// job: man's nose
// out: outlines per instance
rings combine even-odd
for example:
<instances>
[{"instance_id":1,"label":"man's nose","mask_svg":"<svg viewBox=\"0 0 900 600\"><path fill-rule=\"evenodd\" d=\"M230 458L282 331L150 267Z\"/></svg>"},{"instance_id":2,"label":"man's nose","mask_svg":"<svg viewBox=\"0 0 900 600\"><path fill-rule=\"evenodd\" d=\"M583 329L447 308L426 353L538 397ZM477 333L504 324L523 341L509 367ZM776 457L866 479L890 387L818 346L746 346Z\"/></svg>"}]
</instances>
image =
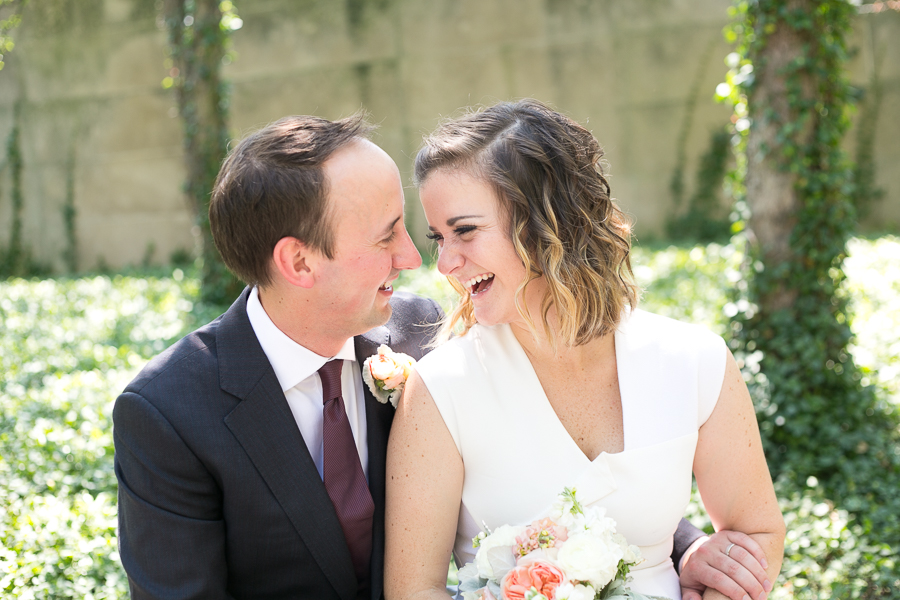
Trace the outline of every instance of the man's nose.
<instances>
[{"instance_id":1,"label":"man's nose","mask_svg":"<svg viewBox=\"0 0 900 600\"><path fill-rule=\"evenodd\" d=\"M415 245L405 228L404 228L399 247L394 257L394 267L399 270L408 270L418 268L422 263L422 259Z\"/></svg>"}]
</instances>

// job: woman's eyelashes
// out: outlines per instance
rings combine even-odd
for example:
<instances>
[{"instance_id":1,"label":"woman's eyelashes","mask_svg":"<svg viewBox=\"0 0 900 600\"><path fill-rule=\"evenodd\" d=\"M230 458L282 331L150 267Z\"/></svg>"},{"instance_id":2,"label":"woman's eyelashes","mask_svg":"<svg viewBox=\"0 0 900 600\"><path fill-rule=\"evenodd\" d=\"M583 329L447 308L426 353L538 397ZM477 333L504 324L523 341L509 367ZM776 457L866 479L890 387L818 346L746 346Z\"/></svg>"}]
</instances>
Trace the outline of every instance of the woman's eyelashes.
<instances>
[{"instance_id":1,"label":"woman's eyelashes","mask_svg":"<svg viewBox=\"0 0 900 600\"><path fill-rule=\"evenodd\" d=\"M453 229L453 233L458 237L462 236L475 230L478 226L470 225L464 225ZM433 230L426 234L426 238L433 241L440 243L444 238L441 234Z\"/></svg>"}]
</instances>

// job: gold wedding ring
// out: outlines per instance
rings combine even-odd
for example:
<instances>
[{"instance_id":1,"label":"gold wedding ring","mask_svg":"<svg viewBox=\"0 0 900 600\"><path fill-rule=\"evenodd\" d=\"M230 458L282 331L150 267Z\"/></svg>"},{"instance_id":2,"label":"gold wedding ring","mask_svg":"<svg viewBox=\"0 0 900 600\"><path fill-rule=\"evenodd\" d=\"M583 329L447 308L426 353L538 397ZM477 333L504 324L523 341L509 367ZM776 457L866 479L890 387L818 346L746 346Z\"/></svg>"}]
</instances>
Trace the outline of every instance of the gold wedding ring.
<instances>
[{"instance_id":1,"label":"gold wedding ring","mask_svg":"<svg viewBox=\"0 0 900 600\"><path fill-rule=\"evenodd\" d=\"M731 543L726 549L724 552L725 556L730 558L730 553L731 549L735 546L735 543Z\"/></svg>"}]
</instances>

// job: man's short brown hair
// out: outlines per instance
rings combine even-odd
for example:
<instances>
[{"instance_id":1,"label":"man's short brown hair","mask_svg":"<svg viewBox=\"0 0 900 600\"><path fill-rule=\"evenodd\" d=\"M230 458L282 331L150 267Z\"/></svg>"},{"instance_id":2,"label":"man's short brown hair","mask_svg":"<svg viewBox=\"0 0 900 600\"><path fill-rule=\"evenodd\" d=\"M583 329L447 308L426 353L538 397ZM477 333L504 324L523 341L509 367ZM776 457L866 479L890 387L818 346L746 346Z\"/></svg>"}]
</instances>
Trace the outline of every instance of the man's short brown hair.
<instances>
[{"instance_id":1,"label":"man's short brown hair","mask_svg":"<svg viewBox=\"0 0 900 600\"><path fill-rule=\"evenodd\" d=\"M334 252L332 216L326 204L327 184L322 164L338 150L361 138L366 139L373 127L366 122L364 112L344 119L332 121L313 116L288 116L244 138L227 157L217 177L210 202L209 217L214 242L228 268L249 285L268 285L272 280L269 264L276 244L284 237L294 237L331 259Z\"/></svg>"}]
</instances>

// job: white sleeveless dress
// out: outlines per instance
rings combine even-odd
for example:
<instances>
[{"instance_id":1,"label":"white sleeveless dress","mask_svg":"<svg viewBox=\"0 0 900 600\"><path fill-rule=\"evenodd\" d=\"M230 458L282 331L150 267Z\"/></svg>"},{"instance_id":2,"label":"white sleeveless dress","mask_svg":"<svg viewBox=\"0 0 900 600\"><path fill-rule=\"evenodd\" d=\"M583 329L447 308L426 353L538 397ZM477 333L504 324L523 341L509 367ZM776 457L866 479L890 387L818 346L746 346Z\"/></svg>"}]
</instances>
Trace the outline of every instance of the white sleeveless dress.
<instances>
[{"instance_id":1,"label":"white sleeveless dress","mask_svg":"<svg viewBox=\"0 0 900 600\"><path fill-rule=\"evenodd\" d=\"M467 335L449 341L419 360L416 369L431 393L464 463L465 473L454 555L460 566L475 559L471 539L486 525L491 529L504 524L526 524L547 513L557 494L565 487L575 487L584 502L604 507L628 542L639 546L646 560L632 571L634 591L681 600L679 581L670 558L674 533L689 501L698 429L712 413L723 383L727 355L723 339L703 328L638 310L627 315L614 334L624 430L624 451L614 454L602 453L591 462L567 433L545 395L530 362L508 325L474 326Z\"/></svg>"}]
</instances>

